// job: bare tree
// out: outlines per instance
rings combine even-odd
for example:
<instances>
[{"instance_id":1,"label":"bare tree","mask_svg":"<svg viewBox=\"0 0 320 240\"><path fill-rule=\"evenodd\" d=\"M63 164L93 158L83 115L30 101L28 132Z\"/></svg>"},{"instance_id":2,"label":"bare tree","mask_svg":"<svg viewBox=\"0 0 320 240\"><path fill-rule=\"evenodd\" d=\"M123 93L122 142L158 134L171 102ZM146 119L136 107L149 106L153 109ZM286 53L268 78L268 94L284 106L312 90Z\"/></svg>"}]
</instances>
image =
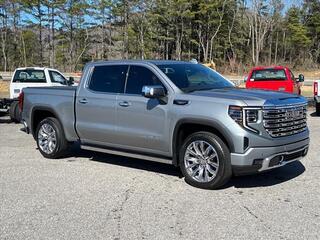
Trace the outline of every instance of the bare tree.
<instances>
[{"instance_id":1,"label":"bare tree","mask_svg":"<svg viewBox=\"0 0 320 240\"><path fill-rule=\"evenodd\" d=\"M270 7L266 1L262 0L253 0L252 3L252 8L250 12L249 10L247 14L249 21L250 27L250 31L249 35L251 39L252 55L252 60L255 65L258 65L260 62L260 54L264 48L265 46L265 41L266 35L270 28L272 24L272 20L270 17L269 10L270 12Z\"/></svg>"},{"instance_id":2,"label":"bare tree","mask_svg":"<svg viewBox=\"0 0 320 240\"><path fill-rule=\"evenodd\" d=\"M0 9L1 25L1 44L3 59L3 67L4 71L7 71L7 44L8 26L8 21L6 1L2 2L2 5Z\"/></svg>"},{"instance_id":3,"label":"bare tree","mask_svg":"<svg viewBox=\"0 0 320 240\"><path fill-rule=\"evenodd\" d=\"M199 41L199 45L201 46L203 54L203 61L206 62L209 60L212 60L213 51L213 47L214 41L218 34L222 25L223 20L225 13L225 8L227 1L228 0L224 0L220 6L219 2L213 6L208 10L208 8L204 8L204 11L201 13L205 16L205 20L199 21L199 25L197 31L197 33ZM214 19L218 21L214 21L211 19Z\"/></svg>"}]
</instances>

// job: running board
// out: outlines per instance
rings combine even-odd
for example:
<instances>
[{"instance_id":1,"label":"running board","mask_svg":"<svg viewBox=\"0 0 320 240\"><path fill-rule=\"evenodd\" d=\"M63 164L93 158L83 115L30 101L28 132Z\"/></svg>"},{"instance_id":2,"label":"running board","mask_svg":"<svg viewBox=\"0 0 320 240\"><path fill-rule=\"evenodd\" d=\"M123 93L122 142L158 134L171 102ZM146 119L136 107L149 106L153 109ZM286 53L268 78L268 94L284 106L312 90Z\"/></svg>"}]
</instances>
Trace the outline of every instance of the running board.
<instances>
[{"instance_id":1,"label":"running board","mask_svg":"<svg viewBox=\"0 0 320 240\"><path fill-rule=\"evenodd\" d=\"M128 157L145 160L162 163L172 165L172 160L164 158L152 156L149 156L135 153L131 153L115 150L111 150L103 148L96 147L84 145L81 145L80 148L86 150L92 151L105 153L115 155L123 156Z\"/></svg>"}]
</instances>

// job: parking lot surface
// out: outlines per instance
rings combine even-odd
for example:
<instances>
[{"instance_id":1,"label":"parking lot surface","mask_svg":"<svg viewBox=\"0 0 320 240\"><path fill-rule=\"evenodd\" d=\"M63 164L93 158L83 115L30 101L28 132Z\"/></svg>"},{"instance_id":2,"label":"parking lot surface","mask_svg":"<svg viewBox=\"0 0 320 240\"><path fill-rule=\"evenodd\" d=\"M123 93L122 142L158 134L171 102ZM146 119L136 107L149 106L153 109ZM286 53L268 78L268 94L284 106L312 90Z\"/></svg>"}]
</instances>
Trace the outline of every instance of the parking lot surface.
<instances>
[{"instance_id":1,"label":"parking lot surface","mask_svg":"<svg viewBox=\"0 0 320 240\"><path fill-rule=\"evenodd\" d=\"M211 239L319 239L320 233L320 118L311 114L308 119L311 136L310 154L300 162L296 162L279 169L259 175L233 178L223 189L212 191L197 189L186 184L178 171L173 166L139 160L81 151L75 146L68 157L60 160L49 160L42 157L36 148L33 138L20 130L23 125L10 123L7 117L0 117L0 239Z\"/></svg>"}]
</instances>

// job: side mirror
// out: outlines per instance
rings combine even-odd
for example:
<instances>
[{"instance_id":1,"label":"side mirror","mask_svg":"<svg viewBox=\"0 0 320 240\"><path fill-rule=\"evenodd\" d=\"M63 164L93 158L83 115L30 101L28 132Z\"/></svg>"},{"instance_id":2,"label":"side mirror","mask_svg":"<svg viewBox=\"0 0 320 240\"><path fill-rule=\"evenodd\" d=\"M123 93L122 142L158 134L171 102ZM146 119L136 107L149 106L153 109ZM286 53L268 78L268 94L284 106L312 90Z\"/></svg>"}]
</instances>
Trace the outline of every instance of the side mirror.
<instances>
[{"instance_id":1,"label":"side mirror","mask_svg":"<svg viewBox=\"0 0 320 240\"><path fill-rule=\"evenodd\" d=\"M304 82L304 75L303 74L299 74L298 81L300 82Z\"/></svg>"},{"instance_id":2,"label":"side mirror","mask_svg":"<svg viewBox=\"0 0 320 240\"><path fill-rule=\"evenodd\" d=\"M244 83L246 83L248 78L248 76L244 76Z\"/></svg>"},{"instance_id":3,"label":"side mirror","mask_svg":"<svg viewBox=\"0 0 320 240\"><path fill-rule=\"evenodd\" d=\"M165 97L166 93L165 94L165 89L163 87L159 85L160 86L156 85L158 86L143 86L142 91L142 95L147 98L160 98Z\"/></svg>"},{"instance_id":4,"label":"side mirror","mask_svg":"<svg viewBox=\"0 0 320 240\"><path fill-rule=\"evenodd\" d=\"M69 85L70 86L74 84L74 78L73 77L69 77L69 80L67 80L67 85Z\"/></svg>"}]
</instances>

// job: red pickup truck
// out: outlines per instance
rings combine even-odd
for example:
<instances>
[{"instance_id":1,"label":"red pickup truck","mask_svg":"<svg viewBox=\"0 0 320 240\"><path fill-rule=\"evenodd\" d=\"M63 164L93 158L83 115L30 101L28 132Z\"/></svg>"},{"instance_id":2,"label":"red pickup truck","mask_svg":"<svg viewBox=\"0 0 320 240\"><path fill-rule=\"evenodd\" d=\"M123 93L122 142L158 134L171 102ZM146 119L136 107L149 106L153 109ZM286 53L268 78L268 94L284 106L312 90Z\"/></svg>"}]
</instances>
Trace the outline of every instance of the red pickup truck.
<instances>
[{"instance_id":1,"label":"red pickup truck","mask_svg":"<svg viewBox=\"0 0 320 240\"><path fill-rule=\"evenodd\" d=\"M281 66L274 66L272 67L256 67L251 70L247 78L245 79L246 83L246 88L250 89L251 88L269 90L278 91L282 91L295 94L301 94L301 83L304 82L304 77L301 73L298 78L295 78L294 74L289 68Z\"/></svg>"}]
</instances>

